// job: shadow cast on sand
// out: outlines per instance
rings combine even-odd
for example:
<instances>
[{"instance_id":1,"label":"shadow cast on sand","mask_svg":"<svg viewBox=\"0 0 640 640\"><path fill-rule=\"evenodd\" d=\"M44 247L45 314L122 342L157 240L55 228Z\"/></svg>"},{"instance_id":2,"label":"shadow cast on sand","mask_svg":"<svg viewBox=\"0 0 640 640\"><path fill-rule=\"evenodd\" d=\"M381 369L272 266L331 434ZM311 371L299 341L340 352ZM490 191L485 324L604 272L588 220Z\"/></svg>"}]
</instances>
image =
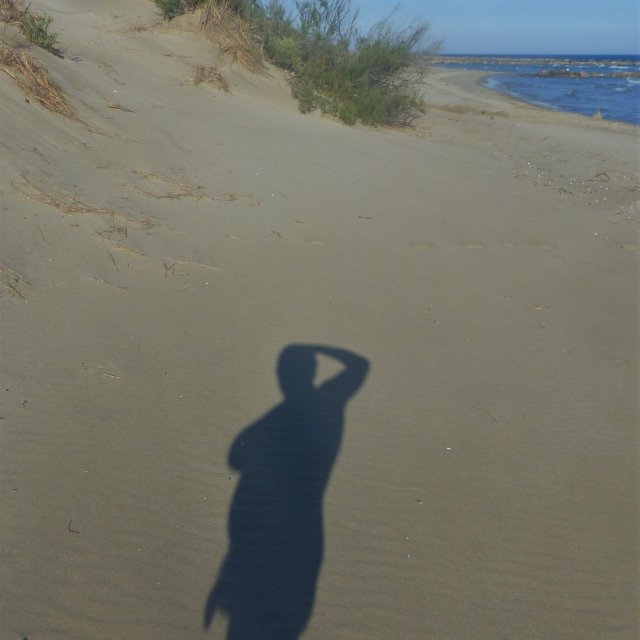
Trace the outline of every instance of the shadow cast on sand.
<instances>
[{"instance_id":1,"label":"shadow cast on sand","mask_svg":"<svg viewBox=\"0 0 640 640\"><path fill-rule=\"evenodd\" d=\"M233 443L228 457L229 465L241 474L229 513L229 551L205 606L204 625L208 629L218 609L229 618L227 640L296 640L306 627L312 612L318 576L323 556L323 496L341 444L346 404L362 384L368 372L368 360L346 350L314 345L289 345L280 354L277 372L285 399L257 421L243 430ZM319 386L314 386L317 353L329 356L345 366L340 372Z\"/></svg>"}]
</instances>

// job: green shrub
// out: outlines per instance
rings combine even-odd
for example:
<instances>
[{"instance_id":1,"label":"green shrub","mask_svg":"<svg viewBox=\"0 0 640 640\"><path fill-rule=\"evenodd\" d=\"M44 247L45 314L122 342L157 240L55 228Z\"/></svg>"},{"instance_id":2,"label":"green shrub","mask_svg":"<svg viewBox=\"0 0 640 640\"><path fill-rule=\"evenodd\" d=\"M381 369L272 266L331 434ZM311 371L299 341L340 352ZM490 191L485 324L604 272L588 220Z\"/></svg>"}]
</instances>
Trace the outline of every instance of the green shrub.
<instances>
[{"instance_id":1,"label":"green shrub","mask_svg":"<svg viewBox=\"0 0 640 640\"><path fill-rule=\"evenodd\" d=\"M182 14L184 11L185 7L182 0L155 0L156 5L158 6L162 13L165 18L170 19Z\"/></svg>"},{"instance_id":2,"label":"green shrub","mask_svg":"<svg viewBox=\"0 0 640 640\"><path fill-rule=\"evenodd\" d=\"M198 7L206 4L209 0L155 0L155 4L159 7L164 17L170 20L188 11L192 11ZM227 0L230 7L239 15L244 18L254 17L259 10L259 0Z\"/></svg>"},{"instance_id":3,"label":"green shrub","mask_svg":"<svg viewBox=\"0 0 640 640\"><path fill-rule=\"evenodd\" d=\"M407 125L425 109L420 95L420 85L424 74L418 63L417 53L428 33L428 25L421 23L399 30L392 27L390 19L381 20L367 35L359 34L356 28L357 11L353 11L349 0L304 0L296 2L296 15L288 14L282 0L271 0L261 8L260 22L263 34L265 54L273 63L292 72L292 92L299 102L300 111L306 112L319 108L324 112L337 116L349 125L359 120L366 124Z\"/></svg>"},{"instance_id":4,"label":"green shrub","mask_svg":"<svg viewBox=\"0 0 640 640\"><path fill-rule=\"evenodd\" d=\"M258 18L262 13L262 8L259 0L230 0L229 4L233 10L245 19Z\"/></svg>"},{"instance_id":5,"label":"green shrub","mask_svg":"<svg viewBox=\"0 0 640 640\"><path fill-rule=\"evenodd\" d=\"M317 96L313 86L308 83L295 83L293 86L293 91L294 97L298 100L299 108L302 113L307 113L315 110L319 107Z\"/></svg>"},{"instance_id":6,"label":"green shrub","mask_svg":"<svg viewBox=\"0 0 640 640\"><path fill-rule=\"evenodd\" d=\"M40 15L27 14L25 26L27 39L32 43L46 49L53 49L57 41L57 35L47 31L53 19L46 14Z\"/></svg>"}]
</instances>

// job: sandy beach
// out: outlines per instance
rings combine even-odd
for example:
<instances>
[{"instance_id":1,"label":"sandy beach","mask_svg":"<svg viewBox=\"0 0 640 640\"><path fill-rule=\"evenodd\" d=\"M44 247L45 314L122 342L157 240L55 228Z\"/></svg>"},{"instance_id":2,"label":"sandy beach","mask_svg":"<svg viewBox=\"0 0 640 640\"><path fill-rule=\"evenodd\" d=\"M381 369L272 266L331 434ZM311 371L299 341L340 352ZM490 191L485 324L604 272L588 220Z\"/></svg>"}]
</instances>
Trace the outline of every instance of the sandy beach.
<instances>
[{"instance_id":1,"label":"sandy beach","mask_svg":"<svg viewBox=\"0 0 640 640\"><path fill-rule=\"evenodd\" d=\"M168 27L148 0L34 0L32 8L52 15L63 56L31 50L64 91L77 117L64 118L29 100L6 73L0 73L1 546L0 639L194 639L275 640L275 631L256 636L260 606L305 640L631 640L638 637L638 273L640 206L640 128L538 109L481 87L479 73L433 69L424 88L427 112L410 131L346 126L318 114L300 115L283 74L270 66L260 75L216 61L217 48L182 20ZM195 66L217 64L231 90L192 82ZM313 390L307 384L307 363L319 363ZM285 372L283 352L300 355ZM254 565L244 566L245 549L254 549Z\"/></svg>"}]
</instances>

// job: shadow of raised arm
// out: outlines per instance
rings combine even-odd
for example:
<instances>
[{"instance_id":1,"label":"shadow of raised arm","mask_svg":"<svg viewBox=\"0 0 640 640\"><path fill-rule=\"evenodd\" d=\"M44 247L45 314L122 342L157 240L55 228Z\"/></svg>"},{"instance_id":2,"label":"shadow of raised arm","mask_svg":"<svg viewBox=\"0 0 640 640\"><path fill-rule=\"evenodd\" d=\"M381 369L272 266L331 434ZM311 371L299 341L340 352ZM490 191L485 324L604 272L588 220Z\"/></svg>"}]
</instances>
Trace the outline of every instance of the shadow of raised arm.
<instances>
[{"instance_id":1,"label":"shadow of raised arm","mask_svg":"<svg viewBox=\"0 0 640 640\"><path fill-rule=\"evenodd\" d=\"M320 390L327 391L333 396L341 396L345 401L358 390L366 378L369 368L369 364L366 359L350 351L340 348L321 346L314 347L315 353L322 354L332 358L342 363L346 368L320 386Z\"/></svg>"}]
</instances>

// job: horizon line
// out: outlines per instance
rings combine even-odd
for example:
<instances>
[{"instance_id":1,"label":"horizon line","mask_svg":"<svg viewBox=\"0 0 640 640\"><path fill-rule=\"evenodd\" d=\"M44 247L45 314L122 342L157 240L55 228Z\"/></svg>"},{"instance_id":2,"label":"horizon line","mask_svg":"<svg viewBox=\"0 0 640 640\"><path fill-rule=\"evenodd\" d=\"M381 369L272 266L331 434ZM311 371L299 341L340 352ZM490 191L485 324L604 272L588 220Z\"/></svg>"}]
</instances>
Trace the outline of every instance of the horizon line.
<instances>
[{"instance_id":1,"label":"horizon line","mask_svg":"<svg viewBox=\"0 0 640 640\"><path fill-rule=\"evenodd\" d=\"M640 58L640 52L636 53L622 53L618 52L614 53L578 53L574 52L568 53L507 53L485 52L439 52L433 55L436 56L515 56L531 56L560 57L583 56L595 56L618 57L636 57Z\"/></svg>"}]
</instances>

